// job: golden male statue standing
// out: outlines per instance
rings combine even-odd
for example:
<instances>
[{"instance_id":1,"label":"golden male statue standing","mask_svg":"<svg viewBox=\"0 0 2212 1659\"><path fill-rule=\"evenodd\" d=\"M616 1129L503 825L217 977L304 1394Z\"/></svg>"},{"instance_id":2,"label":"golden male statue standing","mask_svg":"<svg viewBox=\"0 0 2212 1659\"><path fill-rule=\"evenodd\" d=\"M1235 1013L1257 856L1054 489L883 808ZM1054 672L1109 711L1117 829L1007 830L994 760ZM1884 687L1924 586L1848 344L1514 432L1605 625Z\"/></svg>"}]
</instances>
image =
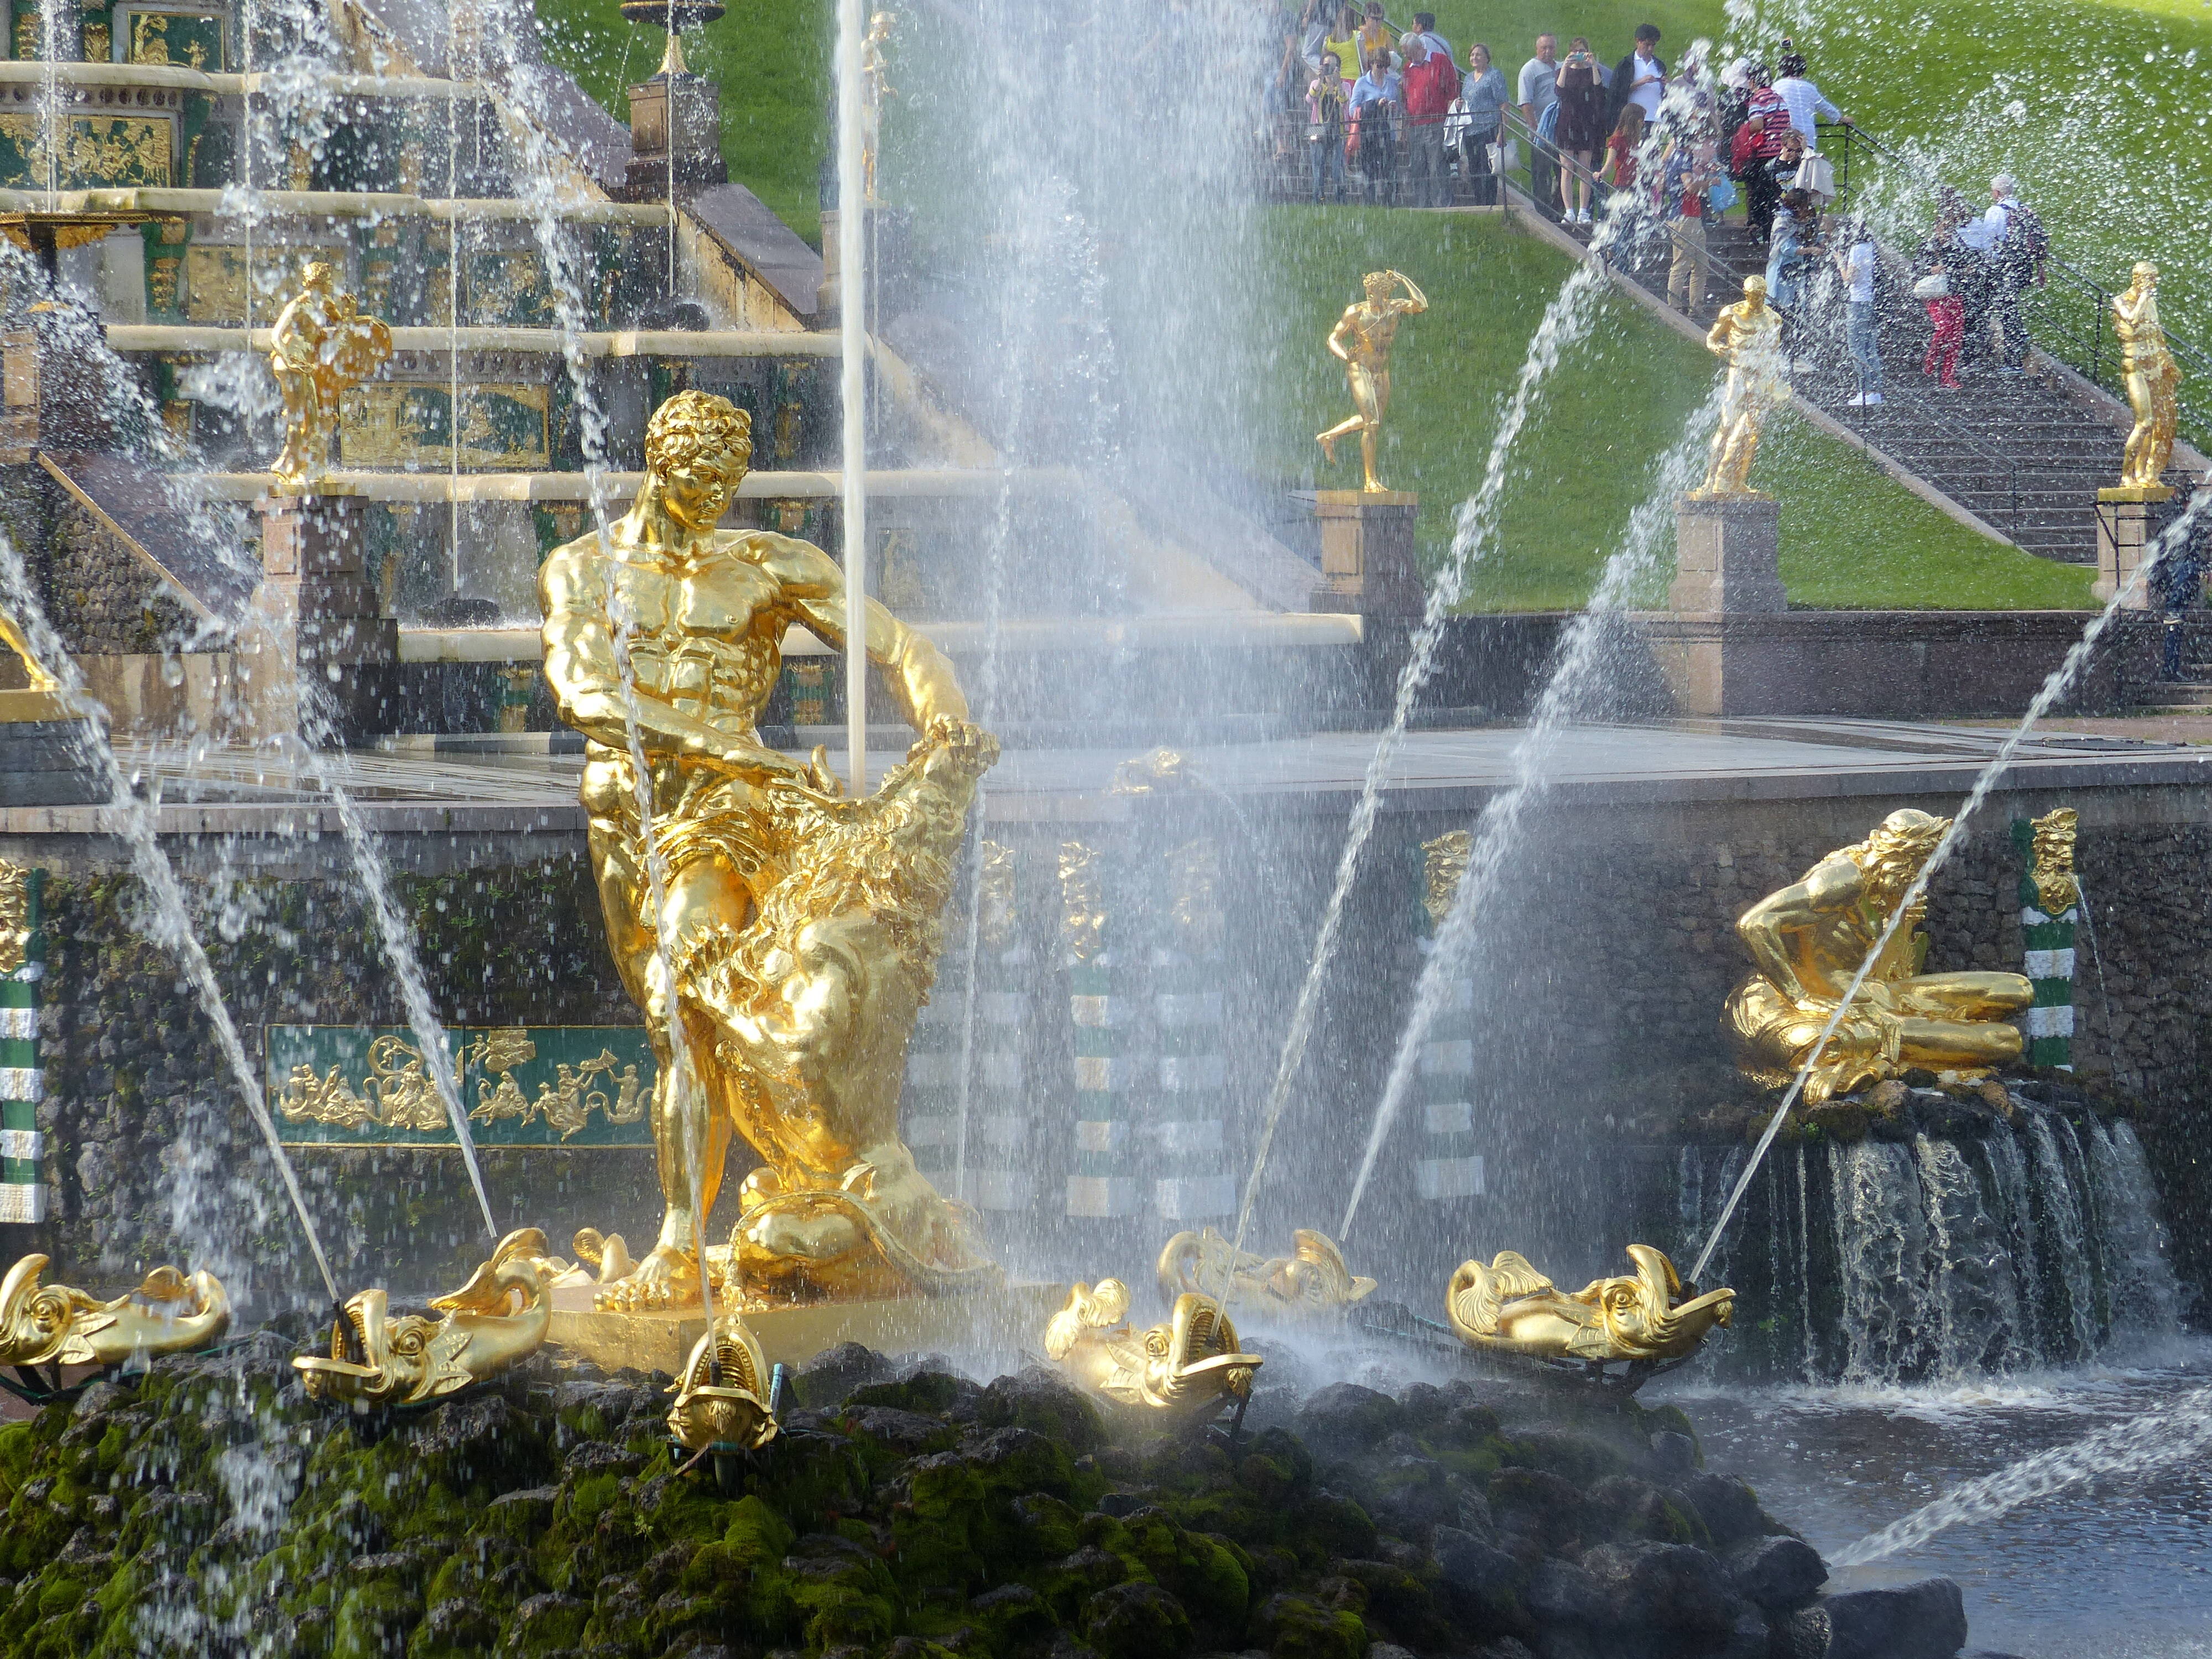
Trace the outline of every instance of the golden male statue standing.
<instances>
[{"instance_id":1,"label":"golden male statue standing","mask_svg":"<svg viewBox=\"0 0 2212 1659\"><path fill-rule=\"evenodd\" d=\"M1430 302L1413 281L1393 270L1368 273L1362 281L1365 298L1347 307L1327 340L1328 350L1343 362L1356 414L1316 436L1328 462L1334 465L1336 440L1357 432L1360 438L1364 492L1382 492L1384 489L1376 474L1378 434L1388 408L1390 390L1389 356L1401 318L1425 312ZM1392 289L1402 284L1406 297L1393 297Z\"/></svg>"},{"instance_id":2,"label":"golden male statue standing","mask_svg":"<svg viewBox=\"0 0 2212 1659\"><path fill-rule=\"evenodd\" d=\"M763 1162L744 1182L732 1265L746 1297L951 1291L995 1279L999 1270L969 1246L967 1213L923 1180L896 1132L906 1042L933 975L945 904L975 779L997 758L997 740L972 724L949 665L932 644L871 601L866 647L920 738L872 798L846 800L820 764L807 769L763 745L755 726L780 672L782 634L794 623L842 647L845 615L841 569L813 544L765 532L716 529L750 459L750 418L721 398L685 391L659 406L646 431L647 474L634 507L606 531L556 549L540 572L546 675L563 718L587 738L581 796L612 951L661 1062L651 1110L666 1212L654 1249L612 1292L613 1305L641 1308L696 1300L695 1185L711 1210L733 1129ZM630 743L645 754L652 844L665 896L658 915ZM702 1168L684 1127L705 1121ZM634 687L625 685L617 647L624 635Z\"/></svg>"},{"instance_id":3,"label":"golden male statue standing","mask_svg":"<svg viewBox=\"0 0 2212 1659\"><path fill-rule=\"evenodd\" d=\"M2124 448L2121 488L2167 493L2160 480L2169 463L2175 440L2178 417L2178 391L2182 375L2165 342L2155 298L2158 274L2156 264L2145 260L2134 265L2130 287L2112 301L2116 336L2122 349L2124 388L2136 421Z\"/></svg>"},{"instance_id":4,"label":"golden male statue standing","mask_svg":"<svg viewBox=\"0 0 2212 1659\"><path fill-rule=\"evenodd\" d=\"M1711 446L1708 473L1702 487L1689 493L1694 498L1759 496L1748 482L1764 419L1789 396L1785 363L1781 349L1782 319L1767 303L1767 289L1764 276L1752 276L1743 283L1743 300L1721 310L1706 338L1707 349L1729 362L1729 376L1718 425Z\"/></svg>"},{"instance_id":5,"label":"golden male statue standing","mask_svg":"<svg viewBox=\"0 0 2212 1659\"><path fill-rule=\"evenodd\" d=\"M360 314L355 296L335 289L333 267L317 261L305 267L302 291L285 304L271 329L270 365L280 390L286 427L285 443L270 469L283 492L303 495L315 487L328 466L343 392L372 375L392 354L390 330L380 319Z\"/></svg>"},{"instance_id":6,"label":"golden male statue standing","mask_svg":"<svg viewBox=\"0 0 2212 1659\"><path fill-rule=\"evenodd\" d=\"M1736 928L1756 967L1729 999L1723 1022L1736 1045L1740 1068L1757 1082L1778 1089L1790 1081L1951 821L1907 809L1890 814L1863 842L1828 854L1796 883L1759 902L1741 915ZM2030 1006L2034 990L2027 978L2009 972L1920 973L1929 940L1917 928L1926 909L1923 893L1899 924L1805 1085L1804 1097L1815 1103L1915 1067L1978 1076L2021 1055L2022 1034L2005 1019Z\"/></svg>"}]
</instances>

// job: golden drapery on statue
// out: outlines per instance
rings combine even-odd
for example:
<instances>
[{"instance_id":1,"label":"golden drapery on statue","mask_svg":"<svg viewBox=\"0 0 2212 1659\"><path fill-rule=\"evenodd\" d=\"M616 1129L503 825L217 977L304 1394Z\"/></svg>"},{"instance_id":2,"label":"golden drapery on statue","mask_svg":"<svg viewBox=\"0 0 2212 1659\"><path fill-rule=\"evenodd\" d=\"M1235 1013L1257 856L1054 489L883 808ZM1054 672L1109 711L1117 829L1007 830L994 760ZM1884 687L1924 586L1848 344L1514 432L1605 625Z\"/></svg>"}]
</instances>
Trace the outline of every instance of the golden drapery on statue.
<instances>
[{"instance_id":1,"label":"golden drapery on statue","mask_svg":"<svg viewBox=\"0 0 2212 1659\"><path fill-rule=\"evenodd\" d=\"M1728 362L1728 377L1719 422L1711 445L1708 471L1702 487L1689 493L1692 498L1762 497L1748 483L1766 415L1788 399L1787 365L1782 349L1782 319L1767 302L1767 286L1762 276L1747 277L1741 301L1722 308L1706 337L1708 349Z\"/></svg>"},{"instance_id":2,"label":"golden drapery on statue","mask_svg":"<svg viewBox=\"0 0 2212 1659\"><path fill-rule=\"evenodd\" d=\"M286 434L284 444L270 469L280 492L296 495L315 489L328 467L344 392L374 374L393 353L390 331L382 320L360 313L355 296L335 289L333 267L317 261L305 267L302 291L285 304L271 329L270 363L282 398Z\"/></svg>"},{"instance_id":3,"label":"golden drapery on statue","mask_svg":"<svg viewBox=\"0 0 2212 1659\"><path fill-rule=\"evenodd\" d=\"M2124 386L2136 422L2124 447L2120 489L2142 500L2165 500L2172 493L2160 480L2171 460L2178 422L2178 392L2182 376L2165 340L2155 300L2158 275L2156 264L2145 260L2133 266L2130 286L2112 301L2115 334L2122 349Z\"/></svg>"},{"instance_id":4,"label":"golden drapery on statue","mask_svg":"<svg viewBox=\"0 0 2212 1659\"><path fill-rule=\"evenodd\" d=\"M1347 384L1356 410L1352 416L1316 435L1329 464L1334 465L1336 440L1354 434L1359 434L1364 492L1382 492L1376 465L1379 435L1390 397L1390 355L1401 319L1425 312L1430 302L1413 280L1392 270L1368 273L1363 279L1364 299L1347 307L1328 337L1328 350L1345 364ZM1405 297L1394 297L1393 289L1404 288Z\"/></svg>"},{"instance_id":5,"label":"golden drapery on statue","mask_svg":"<svg viewBox=\"0 0 2212 1659\"><path fill-rule=\"evenodd\" d=\"M1723 1018L1745 1074L1767 1087L1784 1088L1796 1076L1850 984L1952 821L1908 809L1890 814L1864 841L1826 854L1797 882L1759 901L1740 916L1736 930L1757 967L1729 998ZM2026 977L2008 972L1922 973L1929 938L1918 927L1927 908L1923 893L1905 914L1805 1085L1804 1097L1815 1103L1917 1067L1971 1081L2020 1056L2022 1035L2007 1018L2030 1006L2033 989Z\"/></svg>"},{"instance_id":6,"label":"golden drapery on statue","mask_svg":"<svg viewBox=\"0 0 2212 1659\"><path fill-rule=\"evenodd\" d=\"M780 671L781 635L794 623L842 648L845 618L842 572L819 548L772 532L716 529L750 460L750 418L721 398L686 391L661 404L647 428L645 479L633 508L606 531L556 549L540 572L546 675L563 718L587 738L581 794L611 948L661 1063L650 1110L666 1213L655 1245L633 1275L601 1293L605 1306L638 1309L697 1301L696 1192L711 1211L733 1131L762 1160L741 1187L729 1305L771 1297L948 1292L995 1282L1000 1270L972 1246L969 1211L936 1193L896 1135L896 1115L906 1044L933 978L967 808L1000 745L972 723L949 664L930 642L870 601L865 647L920 738L871 798L843 799L820 754L805 768L762 745L755 726ZM633 765L633 739L644 754L643 787Z\"/></svg>"}]
</instances>

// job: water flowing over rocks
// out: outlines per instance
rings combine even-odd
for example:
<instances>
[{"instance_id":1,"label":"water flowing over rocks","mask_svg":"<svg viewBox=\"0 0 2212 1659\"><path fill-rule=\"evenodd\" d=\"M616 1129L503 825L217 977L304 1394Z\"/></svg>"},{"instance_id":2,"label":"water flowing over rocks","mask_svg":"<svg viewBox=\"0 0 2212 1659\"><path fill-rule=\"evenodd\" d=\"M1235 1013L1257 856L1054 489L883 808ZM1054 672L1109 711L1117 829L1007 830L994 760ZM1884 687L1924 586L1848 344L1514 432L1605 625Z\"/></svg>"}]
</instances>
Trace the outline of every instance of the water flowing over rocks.
<instances>
[{"instance_id":1,"label":"water flowing over rocks","mask_svg":"<svg viewBox=\"0 0 2212 1659\"><path fill-rule=\"evenodd\" d=\"M1700 1469L1692 1425L1679 1411L1519 1392L1498 1383L1415 1384L1396 1397L1347 1382L1320 1390L1264 1428L1167 1434L1113 1421L1048 1371L1032 1370L986 1385L846 1346L799 1376L781 1437L718 1481L712 1464L680 1471L663 1427L667 1378L562 1368L542 1356L498 1387L416 1413L353 1416L312 1407L283 1364L292 1346L264 1331L213 1357L168 1358L0 1430L0 1573L12 1651L29 1656L541 1656L945 1659L1162 1659L1255 1651L1283 1659L1493 1659L1951 1654L1964 1638L1957 1589L1948 1583L1823 1592L1824 1565L1741 1483Z\"/></svg>"}]
</instances>

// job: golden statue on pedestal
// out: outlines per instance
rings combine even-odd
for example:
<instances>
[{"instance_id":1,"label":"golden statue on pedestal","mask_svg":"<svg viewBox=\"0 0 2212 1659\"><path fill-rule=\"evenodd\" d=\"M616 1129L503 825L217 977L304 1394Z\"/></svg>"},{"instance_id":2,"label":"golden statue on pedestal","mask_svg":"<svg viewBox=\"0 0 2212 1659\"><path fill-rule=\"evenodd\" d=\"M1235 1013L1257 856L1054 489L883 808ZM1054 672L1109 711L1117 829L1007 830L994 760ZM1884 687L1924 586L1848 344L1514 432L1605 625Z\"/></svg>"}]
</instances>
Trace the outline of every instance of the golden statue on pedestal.
<instances>
[{"instance_id":1,"label":"golden statue on pedestal","mask_svg":"<svg viewBox=\"0 0 2212 1659\"><path fill-rule=\"evenodd\" d=\"M1048 1322L1044 1338L1045 1355L1078 1383L1115 1404L1183 1417L1217 1411L1230 1400L1249 1400L1261 1357L1239 1352L1237 1331L1212 1299L1193 1293L1176 1297L1169 1321L1139 1333L1128 1323L1129 1291L1119 1279L1108 1279L1072 1287L1066 1305Z\"/></svg>"},{"instance_id":2,"label":"golden statue on pedestal","mask_svg":"<svg viewBox=\"0 0 2212 1659\"><path fill-rule=\"evenodd\" d=\"M1723 1018L1745 1075L1770 1088L1785 1087L1796 1074L1857 970L1952 821L1906 809L1892 813L1862 842L1830 853L1796 883L1761 900L1740 916L1736 929L1757 967L1729 997ZM1929 938L1919 927L1927 903L1916 897L1805 1084L1804 1097L1814 1104L1917 1067L1973 1081L2021 1055L2022 1033L2005 1020L2031 1005L2033 990L2027 978L2008 972L1922 973Z\"/></svg>"},{"instance_id":3,"label":"golden statue on pedestal","mask_svg":"<svg viewBox=\"0 0 2212 1659\"><path fill-rule=\"evenodd\" d=\"M1383 492L1376 471L1377 445L1390 394L1389 359L1401 319L1425 312L1430 303L1413 281L1392 270L1368 273L1362 281L1365 298L1347 307L1328 337L1328 350L1343 362L1356 413L1316 436L1329 465L1334 465L1336 440L1355 433L1359 434L1365 493ZM1394 297L1392 289L1402 285L1406 296Z\"/></svg>"},{"instance_id":4,"label":"golden statue on pedestal","mask_svg":"<svg viewBox=\"0 0 2212 1659\"><path fill-rule=\"evenodd\" d=\"M976 778L996 760L998 742L972 723L949 664L930 642L871 601L865 647L920 738L871 799L844 799L818 750L810 769L763 746L756 723L780 672L781 635L793 623L844 646L843 574L819 548L771 532L716 529L750 460L750 418L720 397L685 391L659 406L645 436L647 473L634 507L606 531L556 548L540 571L545 673L563 719L587 738L580 794L611 948L625 987L642 1011L659 1066L650 1110L666 1212L655 1244L634 1274L599 1293L603 1308L635 1310L699 1302L695 1186L711 1211L733 1131L763 1162L744 1182L731 1256L733 1308L766 1297L945 1293L998 1282L1000 1270L970 1245L970 1212L924 1180L896 1131L905 1048L941 947L941 920ZM703 1149L687 1143L686 1123L705 1125ZM643 789L632 767L632 741L645 755Z\"/></svg>"},{"instance_id":5,"label":"golden statue on pedestal","mask_svg":"<svg viewBox=\"0 0 2212 1659\"><path fill-rule=\"evenodd\" d=\"M2165 341L2155 299L2158 274L2156 264L2145 260L2133 266L2131 285L2112 301L2115 332L2123 352L2124 384L2136 422L2125 445L2120 490L2100 492L2100 499L2164 501L2173 492L2160 481L2169 463L2176 437L2179 386L2183 377Z\"/></svg>"},{"instance_id":6,"label":"golden statue on pedestal","mask_svg":"<svg viewBox=\"0 0 2212 1659\"><path fill-rule=\"evenodd\" d=\"M1688 493L1692 499L1726 497L1765 498L1747 483L1765 416L1788 399L1787 367L1782 349L1782 318L1768 303L1765 277L1754 275L1745 279L1742 301L1721 309L1706 337L1707 349L1729 364L1719 423L1712 441L1708 472L1702 487Z\"/></svg>"},{"instance_id":7,"label":"golden statue on pedestal","mask_svg":"<svg viewBox=\"0 0 2212 1659\"><path fill-rule=\"evenodd\" d=\"M1668 1257L1652 1246L1634 1243L1626 1251L1638 1268L1634 1276L1595 1280L1571 1296L1561 1292L1519 1253L1501 1250L1487 1267L1476 1259L1465 1262L1454 1273L1447 1291L1446 1311L1451 1328L1468 1346L1529 1357L1601 1364L1621 1361L1655 1363L1687 1358L1713 1328L1731 1323L1734 1291L1724 1287L1685 1301L1680 1278Z\"/></svg>"},{"instance_id":8,"label":"golden statue on pedestal","mask_svg":"<svg viewBox=\"0 0 2212 1659\"><path fill-rule=\"evenodd\" d=\"M314 489L329 466L343 393L374 374L392 354L390 330L380 319L360 314L355 296L335 289L333 267L319 260L305 267L302 291L285 304L272 327L270 361L283 400L286 434L284 445L270 468L280 493L304 495Z\"/></svg>"},{"instance_id":9,"label":"golden statue on pedestal","mask_svg":"<svg viewBox=\"0 0 2212 1659\"><path fill-rule=\"evenodd\" d=\"M0 1282L0 1365L118 1366L133 1359L206 1347L221 1339L228 1328L231 1310L225 1287L205 1269L186 1276L172 1266L155 1268L132 1291L105 1304L77 1288L41 1283L48 1256L33 1253L16 1261Z\"/></svg>"}]
</instances>

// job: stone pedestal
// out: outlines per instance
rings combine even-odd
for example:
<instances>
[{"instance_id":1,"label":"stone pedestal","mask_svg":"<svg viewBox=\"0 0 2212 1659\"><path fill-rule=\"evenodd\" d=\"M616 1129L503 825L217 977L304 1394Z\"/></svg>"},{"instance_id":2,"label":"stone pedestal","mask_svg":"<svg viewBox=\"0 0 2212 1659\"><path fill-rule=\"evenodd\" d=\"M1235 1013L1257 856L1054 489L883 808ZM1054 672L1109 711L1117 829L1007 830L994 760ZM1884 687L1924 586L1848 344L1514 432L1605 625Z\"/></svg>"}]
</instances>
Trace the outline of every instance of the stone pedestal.
<instances>
[{"instance_id":1,"label":"stone pedestal","mask_svg":"<svg viewBox=\"0 0 2212 1659\"><path fill-rule=\"evenodd\" d=\"M1730 619L1774 617L1787 611L1786 596L1778 576L1778 503L1759 496L1685 497L1678 504L1678 566L1664 622L1644 629L1679 713L1707 716L1771 711L1778 669L1767 630Z\"/></svg>"},{"instance_id":2,"label":"stone pedestal","mask_svg":"<svg viewBox=\"0 0 2212 1659\"><path fill-rule=\"evenodd\" d=\"M728 176L722 154L718 82L686 72L659 76L629 88L633 155L629 163L621 194L631 201L666 200L672 185L679 197L686 188L727 184Z\"/></svg>"},{"instance_id":3,"label":"stone pedestal","mask_svg":"<svg viewBox=\"0 0 2212 1659\"><path fill-rule=\"evenodd\" d=\"M366 568L368 500L357 495L320 494L268 498L263 509L264 580L254 599L259 627L246 630L238 652L239 692L256 728L264 733L290 732L349 744L393 729L391 705L396 688L397 623L381 614L380 599ZM327 731L302 706L303 691L313 685Z\"/></svg>"},{"instance_id":4,"label":"stone pedestal","mask_svg":"<svg viewBox=\"0 0 2212 1659\"><path fill-rule=\"evenodd\" d=\"M2174 492L2165 485L2125 486L2100 489L2098 495L2098 574L2092 589L2093 597L2101 603L2108 602L2129 583L2143 561L2147 548L2156 532L2154 508L2172 501ZM2124 610L2147 610L2156 608L2158 601L2150 581L2140 583L2124 602Z\"/></svg>"},{"instance_id":5,"label":"stone pedestal","mask_svg":"<svg viewBox=\"0 0 2212 1659\"><path fill-rule=\"evenodd\" d=\"M28 690L0 691L0 807L94 804L108 799L108 777L91 760L93 738L85 721L72 715L58 695Z\"/></svg>"},{"instance_id":6,"label":"stone pedestal","mask_svg":"<svg viewBox=\"0 0 2212 1659\"><path fill-rule=\"evenodd\" d=\"M905 308L911 271L912 210L878 204L865 209L865 219L871 238L866 281L874 297L872 310L878 315ZM817 325L827 327L838 313L842 287L842 211L838 208L824 208L820 216L824 277L817 296Z\"/></svg>"},{"instance_id":7,"label":"stone pedestal","mask_svg":"<svg viewBox=\"0 0 2212 1659\"><path fill-rule=\"evenodd\" d=\"M1321 490L1315 493L1315 509L1320 524L1322 582L1313 592L1311 607L1314 611L1395 616L1418 615L1423 609L1425 592L1415 550L1414 531L1419 498L1415 493L1394 491Z\"/></svg>"},{"instance_id":8,"label":"stone pedestal","mask_svg":"<svg viewBox=\"0 0 2212 1659\"><path fill-rule=\"evenodd\" d=\"M1701 498L1686 495L1679 501L1677 572L1669 596L1668 611L1684 614L1779 612L1787 610L1786 597L1778 576L1778 502L1762 497Z\"/></svg>"}]
</instances>

